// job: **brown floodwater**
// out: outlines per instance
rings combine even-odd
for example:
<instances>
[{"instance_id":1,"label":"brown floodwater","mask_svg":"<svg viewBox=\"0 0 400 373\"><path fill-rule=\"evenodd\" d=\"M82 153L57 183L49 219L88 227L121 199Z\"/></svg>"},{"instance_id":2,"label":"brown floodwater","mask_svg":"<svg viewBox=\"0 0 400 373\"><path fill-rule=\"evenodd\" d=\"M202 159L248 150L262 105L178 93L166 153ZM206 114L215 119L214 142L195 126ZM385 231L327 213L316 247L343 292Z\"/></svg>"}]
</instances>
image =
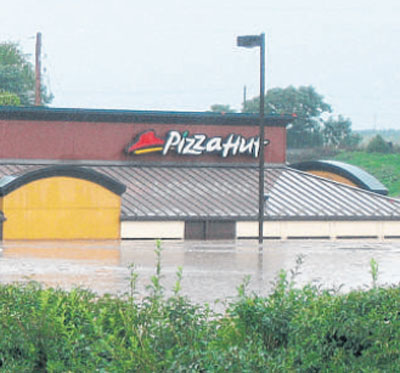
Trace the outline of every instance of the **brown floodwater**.
<instances>
[{"instance_id":1,"label":"brown floodwater","mask_svg":"<svg viewBox=\"0 0 400 373\"><path fill-rule=\"evenodd\" d=\"M215 300L226 300L236 295L238 286L249 276L249 290L266 295L271 291L272 284L281 269L289 271L295 268L297 258L302 257L303 262L295 279L298 287L311 282L326 288L337 288L341 286L342 291L371 286L370 262L372 258L379 264L378 283L382 285L400 284L400 241L266 241L261 252L256 241L219 242L163 241L162 246L161 262L162 268L162 283L168 294L177 280L176 274L179 267L183 267L182 294L187 295L193 302L214 304ZM100 294L108 293L121 294L129 291L130 275L129 266L133 264L138 277L136 289L139 297L144 295L156 268L155 241L93 242L7 242L2 244L0 252L0 283L36 281L48 286L70 289L78 286L90 289Z\"/></svg>"}]
</instances>

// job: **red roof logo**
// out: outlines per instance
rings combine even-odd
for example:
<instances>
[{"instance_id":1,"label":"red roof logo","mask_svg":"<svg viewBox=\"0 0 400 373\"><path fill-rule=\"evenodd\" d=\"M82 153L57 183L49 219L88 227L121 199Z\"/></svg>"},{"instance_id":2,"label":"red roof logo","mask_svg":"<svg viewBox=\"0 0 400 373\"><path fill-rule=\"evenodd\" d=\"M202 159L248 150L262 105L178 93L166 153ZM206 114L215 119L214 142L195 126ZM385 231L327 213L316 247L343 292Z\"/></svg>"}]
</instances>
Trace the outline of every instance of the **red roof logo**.
<instances>
[{"instance_id":1,"label":"red roof logo","mask_svg":"<svg viewBox=\"0 0 400 373\"><path fill-rule=\"evenodd\" d=\"M165 143L165 140L158 138L155 134L154 130L149 130L138 135L131 144L129 144L126 150L128 154L135 154L133 155L162 151Z\"/></svg>"}]
</instances>

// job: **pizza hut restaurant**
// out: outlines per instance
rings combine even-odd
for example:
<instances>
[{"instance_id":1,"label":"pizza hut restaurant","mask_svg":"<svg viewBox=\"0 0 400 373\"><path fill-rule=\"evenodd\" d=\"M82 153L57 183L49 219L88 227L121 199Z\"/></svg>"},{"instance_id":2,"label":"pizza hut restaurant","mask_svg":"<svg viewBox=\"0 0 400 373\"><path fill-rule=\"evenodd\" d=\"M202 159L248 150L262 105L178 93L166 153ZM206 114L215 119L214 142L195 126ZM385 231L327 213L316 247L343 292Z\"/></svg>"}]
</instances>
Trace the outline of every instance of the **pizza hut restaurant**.
<instances>
[{"instance_id":1,"label":"pizza hut restaurant","mask_svg":"<svg viewBox=\"0 0 400 373\"><path fill-rule=\"evenodd\" d=\"M286 126L292 121L292 116L266 116L265 121L265 138L261 143L258 134L259 118L255 115L175 112L68 109L33 107L0 107L0 208L1 232L3 240L60 239L225 239L256 238L258 233L258 157L260 146L265 146L265 193L266 197L264 230L265 238L278 239L318 238L322 239L365 238L387 239L400 237L400 201L371 191L286 166Z\"/></svg>"}]
</instances>

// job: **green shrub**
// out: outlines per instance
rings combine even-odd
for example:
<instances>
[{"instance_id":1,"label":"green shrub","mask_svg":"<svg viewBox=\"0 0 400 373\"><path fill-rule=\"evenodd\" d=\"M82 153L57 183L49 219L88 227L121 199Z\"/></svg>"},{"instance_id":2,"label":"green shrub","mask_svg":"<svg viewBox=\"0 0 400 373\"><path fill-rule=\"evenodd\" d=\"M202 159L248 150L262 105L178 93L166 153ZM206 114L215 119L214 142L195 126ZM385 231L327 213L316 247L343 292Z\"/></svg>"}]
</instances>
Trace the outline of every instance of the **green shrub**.
<instances>
[{"instance_id":1,"label":"green shrub","mask_svg":"<svg viewBox=\"0 0 400 373\"><path fill-rule=\"evenodd\" d=\"M161 248L157 247L157 267L146 297L141 300L136 299L135 281L137 277L132 267L131 292L123 296L97 295L87 290L77 289L68 292L60 289L44 289L34 282L24 285L0 285L0 370L6 372L276 372L396 372L400 363L400 287L381 288L377 284L377 263L371 260L372 288L364 291L358 290L344 294L308 285L300 289L294 286L297 270L293 271L291 279L286 272L281 272L270 295L265 297L255 294L247 294L245 281L239 288L237 298L228 305L225 314L217 314L205 306L195 305L179 293L182 270L178 270L173 296L166 297L161 282Z\"/></svg>"},{"instance_id":2,"label":"green shrub","mask_svg":"<svg viewBox=\"0 0 400 373\"><path fill-rule=\"evenodd\" d=\"M371 139L368 144L365 150L369 153L375 153L373 152L382 153L391 153L393 149L392 143L387 142L379 135L377 135Z\"/></svg>"}]
</instances>

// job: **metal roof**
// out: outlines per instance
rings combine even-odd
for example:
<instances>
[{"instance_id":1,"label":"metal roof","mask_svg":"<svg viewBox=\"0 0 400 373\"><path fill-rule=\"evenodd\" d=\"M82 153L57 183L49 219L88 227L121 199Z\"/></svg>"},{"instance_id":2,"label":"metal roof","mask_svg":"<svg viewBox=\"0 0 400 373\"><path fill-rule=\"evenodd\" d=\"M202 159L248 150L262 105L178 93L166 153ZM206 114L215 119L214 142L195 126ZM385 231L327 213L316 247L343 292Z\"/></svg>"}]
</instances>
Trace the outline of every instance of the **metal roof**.
<instances>
[{"instance_id":1,"label":"metal roof","mask_svg":"<svg viewBox=\"0 0 400 373\"><path fill-rule=\"evenodd\" d=\"M219 167L205 166L169 166L114 164L100 164L93 162L85 164L81 161L74 164L93 169L110 177L125 185L127 189L122 196L121 220L187 220L191 219L242 220L256 220L258 211L258 167L230 166ZM400 220L400 200L391 198L309 174L283 166L265 168L265 194L269 195L265 211L265 219L276 220ZM7 163L3 160L0 166L0 176L24 172L39 167L46 167L49 163L37 164Z\"/></svg>"},{"instance_id":2,"label":"metal roof","mask_svg":"<svg viewBox=\"0 0 400 373\"><path fill-rule=\"evenodd\" d=\"M317 170L323 171L332 172L342 176L348 179L361 188L385 195L389 194L387 188L378 180L375 177L359 167L339 161L327 160L317 160L313 161L306 161L290 165L290 167L300 170L307 171Z\"/></svg>"}]
</instances>

